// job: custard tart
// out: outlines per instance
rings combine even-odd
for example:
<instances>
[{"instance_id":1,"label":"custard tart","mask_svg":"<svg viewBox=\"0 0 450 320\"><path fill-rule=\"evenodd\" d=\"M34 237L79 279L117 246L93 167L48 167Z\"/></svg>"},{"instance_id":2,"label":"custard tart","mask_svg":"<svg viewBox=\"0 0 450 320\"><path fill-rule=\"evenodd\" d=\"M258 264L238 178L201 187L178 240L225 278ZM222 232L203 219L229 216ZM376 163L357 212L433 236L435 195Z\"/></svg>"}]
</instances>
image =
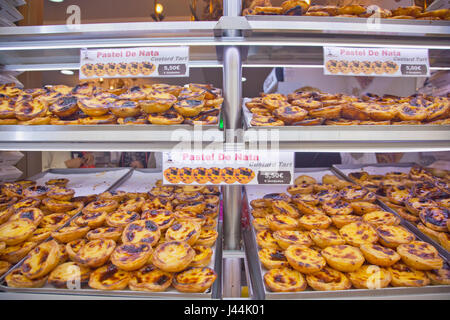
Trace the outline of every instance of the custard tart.
<instances>
[{"instance_id":1,"label":"custard tart","mask_svg":"<svg viewBox=\"0 0 450 320\"><path fill-rule=\"evenodd\" d=\"M70 259L75 261L76 260L76 256L79 251L87 242L87 240L83 239L77 239L66 244L65 249L66 247L66 251Z\"/></svg>"},{"instance_id":2,"label":"custard tart","mask_svg":"<svg viewBox=\"0 0 450 320\"><path fill-rule=\"evenodd\" d=\"M287 215L281 214L270 214L272 215L267 215L266 218L269 227L272 231L283 230L293 230L297 229L299 224L298 220Z\"/></svg>"},{"instance_id":3,"label":"custard tart","mask_svg":"<svg viewBox=\"0 0 450 320\"><path fill-rule=\"evenodd\" d=\"M271 269L264 274L264 282L266 286L270 291L275 292L296 292L306 290L307 284L302 274L296 270L294 270L288 267L281 268Z\"/></svg>"},{"instance_id":4,"label":"custard tart","mask_svg":"<svg viewBox=\"0 0 450 320\"><path fill-rule=\"evenodd\" d=\"M8 246L0 251L0 259L8 262L13 264L18 262L26 256L37 244L37 242L29 241L25 241L21 243L16 245Z\"/></svg>"},{"instance_id":5,"label":"custard tart","mask_svg":"<svg viewBox=\"0 0 450 320\"><path fill-rule=\"evenodd\" d=\"M277 241L270 230L262 230L256 233L256 240L259 247L263 248L267 248L280 249L280 246L279 246Z\"/></svg>"},{"instance_id":6,"label":"custard tart","mask_svg":"<svg viewBox=\"0 0 450 320\"><path fill-rule=\"evenodd\" d=\"M149 244L141 243L128 243L117 246L111 256L111 262L115 265L120 269L128 271L131 271L139 269L145 265L152 254L152 248Z\"/></svg>"},{"instance_id":7,"label":"custard tart","mask_svg":"<svg viewBox=\"0 0 450 320\"><path fill-rule=\"evenodd\" d=\"M195 243L197 245L209 246L210 247L214 245L218 236L218 232L216 230L210 229L202 229L199 237Z\"/></svg>"},{"instance_id":8,"label":"custard tart","mask_svg":"<svg viewBox=\"0 0 450 320\"><path fill-rule=\"evenodd\" d=\"M95 239L87 242L81 246L72 259L79 264L93 268L101 266L107 262L110 257L116 246L115 240L107 239ZM69 247L66 246L69 255L71 254L69 251ZM68 245L69 246L74 242L69 242Z\"/></svg>"},{"instance_id":9,"label":"custard tart","mask_svg":"<svg viewBox=\"0 0 450 320\"><path fill-rule=\"evenodd\" d=\"M47 192L51 189L49 187L45 186L32 186L25 188L23 191L23 195L24 197L37 198L41 200L42 200L47 196Z\"/></svg>"},{"instance_id":10,"label":"custard tart","mask_svg":"<svg viewBox=\"0 0 450 320\"><path fill-rule=\"evenodd\" d=\"M282 250L266 248L263 248L257 252L261 263L266 269L271 269L278 268L289 267L289 264Z\"/></svg>"},{"instance_id":11,"label":"custard tart","mask_svg":"<svg viewBox=\"0 0 450 320\"><path fill-rule=\"evenodd\" d=\"M28 220L34 224L34 225L38 226L44 217L44 215L41 210L37 208L30 207L28 208L23 208L16 211L9 219L9 221L12 221L20 219L24 219Z\"/></svg>"},{"instance_id":12,"label":"custard tart","mask_svg":"<svg viewBox=\"0 0 450 320\"><path fill-rule=\"evenodd\" d=\"M338 201L326 202L322 204L322 208L325 212L326 214L331 216L336 215L349 215L353 213L353 210L351 205L347 202L340 200L336 200Z\"/></svg>"},{"instance_id":13,"label":"custard tart","mask_svg":"<svg viewBox=\"0 0 450 320\"><path fill-rule=\"evenodd\" d=\"M376 204L370 202L360 201L354 201L356 202L351 202L350 204L353 210L353 213L358 215L362 215L375 211L381 210L380 206Z\"/></svg>"},{"instance_id":14,"label":"custard tart","mask_svg":"<svg viewBox=\"0 0 450 320\"><path fill-rule=\"evenodd\" d=\"M327 266L326 265L323 269L317 272L306 276L306 280L309 286L314 290L319 291L345 290L351 288L352 284L345 274L337 270L335 270Z\"/></svg>"},{"instance_id":15,"label":"custard tart","mask_svg":"<svg viewBox=\"0 0 450 320\"><path fill-rule=\"evenodd\" d=\"M57 266L59 262L60 250L59 244L54 240L50 240L41 244L33 249L28 255L23 262L20 268L23 275L30 279L34 279L41 278L49 273Z\"/></svg>"},{"instance_id":16,"label":"custard tart","mask_svg":"<svg viewBox=\"0 0 450 320\"><path fill-rule=\"evenodd\" d=\"M195 251L195 255L189 266L194 267L205 267L209 265L211 261L213 250L208 246L200 245L196 244L196 245L192 247Z\"/></svg>"},{"instance_id":17,"label":"custard tart","mask_svg":"<svg viewBox=\"0 0 450 320\"><path fill-rule=\"evenodd\" d=\"M153 246L157 243L161 236L161 232L158 226L153 222L149 220L137 220L127 225L123 231L121 239L124 244L129 243L135 243L142 242Z\"/></svg>"},{"instance_id":18,"label":"custard tart","mask_svg":"<svg viewBox=\"0 0 450 320\"><path fill-rule=\"evenodd\" d=\"M450 267L448 263L449 262L446 262L441 269L437 269L425 272L433 285L450 285Z\"/></svg>"},{"instance_id":19,"label":"custard tart","mask_svg":"<svg viewBox=\"0 0 450 320\"><path fill-rule=\"evenodd\" d=\"M164 291L169 288L172 282L173 277L173 273L163 271L154 266L149 264L136 271L132 273L131 278L128 285L131 290L140 291L156 292L160 292Z\"/></svg>"},{"instance_id":20,"label":"custard tart","mask_svg":"<svg viewBox=\"0 0 450 320\"><path fill-rule=\"evenodd\" d=\"M376 228L376 231L379 237L379 242L384 246L391 248L396 248L400 245L409 243L415 240L415 236L409 231L405 228L401 226L387 225L381 225Z\"/></svg>"},{"instance_id":21,"label":"custard tart","mask_svg":"<svg viewBox=\"0 0 450 320\"><path fill-rule=\"evenodd\" d=\"M350 272L355 271L361 267L365 260L363 255L359 249L355 247L348 245L334 245L326 248L321 251L321 255L325 258L327 263L333 268L340 271L345 272Z\"/></svg>"},{"instance_id":22,"label":"custard tart","mask_svg":"<svg viewBox=\"0 0 450 320\"><path fill-rule=\"evenodd\" d=\"M431 245L425 242L419 241L413 241L407 244L402 244L397 247L397 252L401 257L403 262L412 268L419 270L428 270L439 269L443 267L443 259L439 255L436 249Z\"/></svg>"},{"instance_id":23,"label":"custard tart","mask_svg":"<svg viewBox=\"0 0 450 320\"><path fill-rule=\"evenodd\" d=\"M329 246L345 244L345 240L342 238L338 232L330 228L326 229L313 229L309 231L309 236L315 244L316 245L321 248L325 248Z\"/></svg>"},{"instance_id":24,"label":"custard tart","mask_svg":"<svg viewBox=\"0 0 450 320\"><path fill-rule=\"evenodd\" d=\"M447 223L450 219L449 214L449 209L445 208L435 207L428 207L422 209L419 214L419 218L424 225L429 228L436 231L444 232L448 231Z\"/></svg>"},{"instance_id":25,"label":"custard tart","mask_svg":"<svg viewBox=\"0 0 450 320\"><path fill-rule=\"evenodd\" d=\"M178 291L182 292L195 293L199 293L204 292L210 288L216 279L217 275L213 269L206 267L190 267L188 269L176 274L173 279L172 284Z\"/></svg>"},{"instance_id":26,"label":"custard tart","mask_svg":"<svg viewBox=\"0 0 450 320\"><path fill-rule=\"evenodd\" d=\"M400 255L393 249L387 248L377 244L368 243L360 245L360 249L364 256L367 261L372 264L380 266L387 267L392 265L397 262L401 259Z\"/></svg>"},{"instance_id":27,"label":"custard tart","mask_svg":"<svg viewBox=\"0 0 450 320\"><path fill-rule=\"evenodd\" d=\"M331 225L332 221L329 217L323 214L315 214L311 215L305 215L298 219L298 226L302 229L308 230L317 229L326 229Z\"/></svg>"},{"instance_id":28,"label":"custard tart","mask_svg":"<svg viewBox=\"0 0 450 320\"><path fill-rule=\"evenodd\" d=\"M88 226L68 226L60 229L51 233L51 236L55 239L59 241L59 242L66 243L82 238L87 234L90 229Z\"/></svg>"},{"instance_id":29,"label":"custard tart","mask_svg":"<svg viewBox=\"0 0 450 320\"><path fill-rule=\"evenodd\" d=\"M86 226L93 229L101 226L105 223L107 216L108 218L108 213L105 211L101 212L86 212L81 215L74 220L74 223L79 226Z\"/></svg>"},{"instance_id":30,"label":"custard tart","mask_svg":"<svg viewBox=\"0 0 450 320\"><path fill-rule=\"evenodd\" d=\"M51 234L54 229L52 228L44 228L38 227L31 235L28 239L27 237L27 241L36 242L40 242L46 239L51 236Z\"/></svg>"},{"instance_id":31,"label":"custard tart","mask_svg":"<svg viewBox=\"0 0 450 320\"><path fill-rule=\"evenodd\" d=\"M6 261L0 261L0 276L2 276L4 274L11 268L12 264Z\"/></svg>"},{"instance_id":32,"label":"custard tart","mask_svg":"<svg viewBox=\"0 0 450 320\"><path fill-rule=\"evenodd\" d=\"M90 275L88 283L91 288L101 290L122 290L127 287L131 277L130 273L126 271L121 270L112 264L107 264L93 271Z\"/></svg>"},{"instance_id":33,"label":"custard tart","mask_svg":"<svg viewBox=\"0 0 450 320\"><path fill-rule=\"evenodd\" d=\"M274 232L273 232L272 236L276 241L281 248L286 250L289 246L294 245L301 245L305 246L310 247L313 243L310 238L306 233L296 230L279 230Z\"/></svg>"},{"instance_id":34,"label":"custard tart","mask_svg":"<svg viewBox=\"0 0 450 320\"><path fill-rule=\"evenodd\" d=\"M123 210L118 210L106 216L105 221L105 222L107 226L116 227L124 227L130 223L138 220L141 218L139 214L133 211Z\"/></svg>"},{"instance_id":35,"label":"custard tart","mask_svg":"<svg viewBox=\"0 0 450 320\"><path fill-rule=\"evenodd\" d=\"M42 203L49 211L57 213L65 212L70 211L76 207L76 203L69 201L56 200L51 198L46 198L42 200Z\"/></svg>"},{"instance_id":36,"label":"custard tart","mask_svg":"<svg viewBox=\"0 0 450 320\"><path fill-rule=\"evenodd\" d=\"M430 280L425 272L414 269L401 262L398 262L386 269L391 273L392 279L390 284L395 287L420 287L428 285L430 282Z\"/></svg>"},{"instance_id":37,"label":"custard tart","mask_svg":"<svg viewBox=\"0 0 450 320\"><path fill-rule=\"evenodd\" d=\"M103 239L110 239L118 242L122 234L122 228L118 227L100 227L89 231L86 235L86 239L88 240Z\"/></svg>"},{"instance_id":38,"label":"custard tart","mask_svg":"<svg viewBox=\"0 0 450 320\"><path fill-rule=\"evenodd\" d=\"M295 195L292 199L295 204L300 212L301 213L305 215L325 215L325 213L322 209L318 207L313 204L315 202L310 202L302 200L300 199L303 199L297 196L299 195ZM318 199L317 197L317 201L319 201Z\"/></svg>"},{"instance_id":39,"label":"custard tart","mask_svg":"<svg viewBox=\"0 0 450 320\"><path fill-rule=\"evenodd\" d=\"M375 265L363 265L357 270L353 272L348 273L348 277L351 282L355 288L360 289L377 289L384 288L388 286L392 279L390 272L385 269Z\"/></svg>"},{"instance_id":40,"label":"custard tart","mask_svg":"<svg viewBox=\"0 0 450 320\"><path fill-rule=\"evenodd\" d=\"M67 288L69 284L80 285L80 287L88 283L91 271L90 268L80 265L74 262L67 262L57 266L50 274L48 278L48 283L58 288Z\"/></svg>"},{"instance_id":41,"label":"custard tart","mask_svg":"<svg viewBox=\"0 0 450 320\"><path fill-rule=\"evenodd\" d=\"M175 221L175 217L173 213L171 211L162 209L156 209L152 210L147 210L143 212L141 218L144 220L150 220L156 224L161 231L165 230L171 226L174 222Z\"/></svg>"},{"instance_id":42,"label":"custard tart","mask_svg":"<svg viewBox=\"0 0 450 320\"><path fill-rule=\"evenodd\" d=\"M17 288L40 288L44 286L47 281L49 275L45 275L39 278L37 278L31 279L27 277L22 273L21 268L17 268L8 274L5 278L8 287Z\"/></svg>"},{"instance_id":43,"label":"custard tart","mask_svg":"<svg viewBox=\"0 0 450 320\"><path fill-rule=\"evenodd\" d=\"M193 260L196 254L194 249L190 245L185 242L175 241L168 241L157 246L153 252L152 259L153 264L160 269L167 272L179 272L185 269Z\"/></svg>"},{"instance_id":44,"label":"custard tart","mask_svg":"<svg viewBox=\"0 0 450 320\"><path fill-rule=\"evenodd\" d=\"M374 211L365 214L361 217L363 221L368 223L375 227L382 225L398 225L400 222L400 218L393 214L389 212L385 211Z\"/></svg>"},{"instance_id":45,"label":"custard tart","mask_svg":"<svg viewBox=\"0 0 450 320\"><path fill-rule=\"evenodd\" d=\"M199 224L193 222L185 221L176 221L172 226L168 228L166 232L165 237L168 241L180 241L185 242L190 245L194 245L199 238L201 233L201 228Z\"/></svg>"},{"instance_id":46,"label":"custard tart","mask_svg":"<svg viewBox=\"0 0 450 320\"><path fill-rule=\"evenodd\" d=\"M322 255L316 251L307 247L300 245L291 245L286 249L284 253L290 266L300 272L307 274L311 274L318 271L322 270L326 265L326 261Z\"/></svg>"},{"instance_id":47,"label":"custard tart","mask_svg":"<svg viewBox=\"0 0 450 320\"><path fill-rule=\"evenodd\" d=\"M377 233L373 227L369 224L365 222L354 222L346 225L342 227L339 231L340 234L348 244L357 247L364 243L374 243L378 241L378 237Z\"/></svg>"},{"instance_id":48,"label":"custard tart","mask_svg":"<svg viewBox=\"0 0 450 320\"><path fill-rule=\"evenodd\" d=\"M91 202L83 208L83 213L90 212L103 212L110 213L117 209L118 205L119 205L117 201L113 200L108 200L104 199L106 200L99 200Z\"/></svg>"},{"instance_id":49,"label":"custard tart","mask_svg":"<svg viewBox=\"0 0 450 320\"><path fill-rule=\"evenodd\" d=\"M9 221L0 226L0 242L4 242L8 245L15 245L20 243L24 241L29 237L30 237L37 227L34 223L27 219L19 219L17 220Z\"/></svg>"}]
</instances>

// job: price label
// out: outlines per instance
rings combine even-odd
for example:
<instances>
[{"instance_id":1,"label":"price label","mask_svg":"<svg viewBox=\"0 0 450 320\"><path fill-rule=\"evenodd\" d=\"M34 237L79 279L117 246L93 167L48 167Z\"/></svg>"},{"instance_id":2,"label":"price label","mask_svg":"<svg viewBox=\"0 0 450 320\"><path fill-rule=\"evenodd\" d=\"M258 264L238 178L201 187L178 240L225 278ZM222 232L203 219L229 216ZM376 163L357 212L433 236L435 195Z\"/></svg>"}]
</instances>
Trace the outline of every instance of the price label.
<instances>
[{"instance_id":1,"label":"price label","mask_svg":"<svg viewBox=\"0 0 450 320\"><path fill-rule=\"evenodd\" d=\"M111 78L123 78L162 77L185 77L189 76L189 47L143 47L139 48L119 48L91 50L83 49L80 52L80 79Z\"/></svg>"},{"instance_id":2,"label":"price label","mask_svg":"<svg viewBox=\"0 0 450 320\"><path fill-rule=\"evenodd\" d=\"M258 174L258 184L290 184L292 176L290 171L259 171Z\"/></svg>"},{"instance_id":3,"label":"price label","mask_svg":"<svg viewBox=\"0 0 450 320\"><path fill-rule=\"evenodd\" d=\"M427 75L428 69L426 65L422 64L405 64L407 65L402 65L401 70L402 74L405 75Z\"/></svg>"}]
</instances>

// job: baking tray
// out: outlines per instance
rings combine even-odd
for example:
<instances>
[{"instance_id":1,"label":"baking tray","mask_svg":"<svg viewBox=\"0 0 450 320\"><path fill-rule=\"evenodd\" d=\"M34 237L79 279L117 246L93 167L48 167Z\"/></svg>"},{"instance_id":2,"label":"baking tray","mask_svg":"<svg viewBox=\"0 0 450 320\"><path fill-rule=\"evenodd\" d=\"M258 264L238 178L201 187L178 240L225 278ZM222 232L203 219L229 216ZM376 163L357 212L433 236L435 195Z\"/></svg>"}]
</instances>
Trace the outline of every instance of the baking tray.
<instances>
[{"instance_id":1,"label":"baking tray","mask_svg":"<svg viewBox=\"0 0 450 320\"><path fill-rule=\"evenodd\" d=\"M450 299L450 286L439 285L435 286L427 286L418 288L402 287L391 287L376 289L354 289L331 291L314 291L308 287L305 291L297 292L272 292L266 288L263 278L266 269L262 265L258 256L258 246L256 242L256 234L252 224L253 216L249 214L250 223L248 232L244 232L244 238L248 263L253 278L255 299L342 299L359 298L363 299L380 298L387 296L401 298L408 294L415 295L438 294L445 298ZM322 175L331 174L341 177L334 172L332 168L324 167L320 168L295 168L294 180L297 176L304 174L316 178L320 183ZM250 200L263 197L267 192L267 188L260 186L246 186L245 189L247 200L245 204L250 208ZM286 192L286 186L271 186L269 193ZM443 259L449 261L444 256Z\"/></svg>"},{"instance_id":2,"label":"baking tray","mask_svg":"<svg viewBox=\"0 0 450 320\"><path fill-rule=\"evenodd\" d=\"M393 164L366 164L362 165L358 164L350 165L333 165L333 169L336 173L336 175L353 183L357 184L357 182L350 178L348 174L355 171L362 170L366 171L370 174L384 174L395 171L398 172L409 173L411 167L415 165L420 166L415 163L395 163ZM378 204L385 210L396 214L401 220L403 225L423 241L430 243L437 249L440 254L448 260L450 260L450 253L437 242L419 230L416 225L404 219L393 209L388 206L381 200L377 199Z\"/></svg>"},{"instance_id":3,"label":"baking tray","mask_svg":"<svg viewBox=\"0 0 450 320\"><path fill-rule=\"evenodd\" d=\"M67 187L75 190L75 196L85 196L93 194L98 194L114 188L122 179L126 179L132 172L131 168L69 168L65 169L50 169L29 178L29 180L34 180L39 185L45 185L45 182L50 179L65 178L69 179Z\"/></svg>"},{"instance_id":4,"label":"baking tray","mask_svg":"<svg viewBox=\"0 0 450 320\"><path fill-rule=\"evenodd\" d=\"M217 278L212 287L203 293L186 293L180 292L171 287L163 292L150 292L126 290L100 290L87 288L73 289L59 289L47 284L41 288L12 288L7 286L4 279L10 272L21 266L26 257L16 264L6 273L0 279L0 289L6 292L45 294L78 295L88 296L89 295L95 295L121 297L143 297L155 299L220 299L221 259L222 261L222 223L218 222L217 226L218 236L215 245L212 247L213 253L209 267L215 270L217 274ZM136 181L143 181L142 175L147 175L149 181L155 181L161 177L162 173L160 169L132 169L116 183L114 183L107 191L122 190L131 192L130 186ZM74 216L63 227L69 225L70 221L76 217ZM133 174L136 179L134 181ZM123 184L125 188L121 188ZM217 218L219 220L220 213Z\"/></svg>"},{"instance_id":5,"label":"baking tray","mask_svg":"<svg viewBox=\"0 0 450 320\"><path fill-rule=\"evenodd\" d=\"M32 176L27 179L36 181L38 185L44 185L45 181L55 178L65 178L72 179L76 176L76 183L72 183L70 179L67 187L72 188L76 191L76 196L80 196L80 193L86 193L82 195L88 195L95 192L88 192L93 187L87 183L88 184L83 185L83 180L79 179L89 175L107 172L112 172L116 173L116 180L110 175L109 186L105 185L101 192L112 190L128 176L131 174L131 168L71 168L69 169L50 169ZM7 291L5 288L12 289L4 285L4 279L9 273L22 264L26 257L25 257L15 264L5 273L0 278L0 290ZM55 229L55 231L67 226L76 218L81 214L81 210L75 214L63 225ZM39 244L51 239L51 236L49 238L42 240Z\"/></svg>"}]
</instances>

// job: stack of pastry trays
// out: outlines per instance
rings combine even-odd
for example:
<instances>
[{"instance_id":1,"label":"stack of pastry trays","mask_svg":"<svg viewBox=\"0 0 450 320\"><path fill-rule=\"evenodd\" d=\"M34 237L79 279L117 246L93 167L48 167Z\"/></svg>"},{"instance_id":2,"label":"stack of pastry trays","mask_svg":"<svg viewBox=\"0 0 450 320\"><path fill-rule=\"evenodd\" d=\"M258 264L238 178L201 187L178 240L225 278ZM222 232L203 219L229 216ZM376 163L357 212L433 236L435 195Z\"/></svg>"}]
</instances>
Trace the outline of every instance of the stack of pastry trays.
<instances>
[{"instance_id":1,"label":"stack of pastry trays","mask_svg":"<svg viewBox=\"0 0 450 320\"><path fill-rule=\"evenodd\" d=\"M331 16L335 17L362 18L367 18L373 16L376 12L378 18L399 19L437 20L450 20L450 9L441 9L424 12L424 8L417 6L399 7L393 10L384 9L377 6L366 6L355 4L341 6L327 5L316 5L310 6L310 1L296 0L288 0L283 2L279 7L273 6L270 0L254 0L249 8L243 9L243 15L270 15L303 16L327 17Z\"/></svg>"},{"instance_id":2,"label":"stack of pastry trays","mask_svg":"<svg viewBox=\"0 0 450 320\"><path fill-rule=\"evenodd\" d=\"M370 94L365 95L360 98L343 94L333 94L308 91L297 91L287 95L277 93L271 94L264 94L260 97L253 98L245 103L252 116L250 123L253 126L306 126L329 125L419 125L423 124L438 125L450 124L450 99L445 96L436 97L422 94L406 97L400 97L387 95L381 96ZM373 68L378 68L375 64Z\"/></svg>"},{"instance_id":3,"label":"stack of pastry trays","mask_svg":"<svg viewBox=\"0 0 450 320\"><path fill-rule=\"evenodd\" d=\"M375 289L387 287L417 287L429 285L450 285L450 268L433 246L425 242L417 240L414 234L399 224L401 219L392 213L385 211L375 203L376 194L365 188L340 179L333 175L324 174L320 184L315 178L305 175L297 177L294 185L288 187L285 193L277 193L267 194L262 198L250 201L253 226L255 230L259 259L266 271L263 277L267 290L274 292L294 292L303 291L308 288L319 291L355 289Z\"/></svg>"},{"instance_id":4,"label":"stack of pastry trays","mask_svg":"<svg viewBox=\"0 0 450 320\"><path fill-rule=\"evenodd\" d=\"M441 177L435 176L424 168L417 166L413 166L408 173L398 172L390 172L383 175L373 175L363 171L352 172L348 174L348 177L360 185L374 192L381 201L395 211L404 219L416 225L419 230L437 242L446 250L450 252L450 221L449 217L450 199L449 173L442 172Z\"/></svg>"},{"instance_id":5,"label":"stack of pastry trays","mask_svg":"<svg viewBox=\"0 0 450 320\"><path fill-rule=\"evenodd\" d=\"M0 124L7 125L86 125L109 124L142 124L173 125L177 124L206 125L218 124L218 119L223 98L221 90L208 84L189 84L183 87L175 85L158 84L135 86L130 88L124 87L109 89L104 89L91 82L84 82L72 88L64 85L47 86L40 88L23 90L12 84L0 85Z\"/></svg>"},{"instance_id":6,"label":"stack of pastry trays","mask_svg":"<svg viewBox=\"0 0 450 320\"><path fill-rule=\"evenodd\" d=\"M4 277L9 288L38 288L48 285L58 288L65 288L78 284L83 288L87 287L100 290L123 290L127 288L137 291L162 292L172 286L180 292L192 292L201 293L207 291L217 278L215 271L208 267L212 258L214 245L218 235L216 228L219 209L220 194L217 187L192 186L162 186L160 179L148 193L135 193L120 191L107 191L97 195L73 198L74 191L65 187L68 179L59 179L54 181L48 181L46 186L35 186L31 180L5 184L2 189L2 204L0 232L0 264L2 274L8 271L13 263L17 265Z\"/></svg>"}]
</instances>

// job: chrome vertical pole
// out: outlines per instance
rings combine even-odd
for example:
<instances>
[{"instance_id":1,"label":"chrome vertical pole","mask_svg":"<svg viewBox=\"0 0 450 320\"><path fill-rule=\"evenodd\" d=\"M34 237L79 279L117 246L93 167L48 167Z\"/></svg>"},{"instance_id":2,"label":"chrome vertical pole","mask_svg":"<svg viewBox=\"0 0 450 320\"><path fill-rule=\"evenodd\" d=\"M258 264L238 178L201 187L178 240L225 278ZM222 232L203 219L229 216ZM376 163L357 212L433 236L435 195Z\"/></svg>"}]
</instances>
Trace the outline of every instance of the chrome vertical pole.
<instances>
[{"instance_id":1,"label":"chrome vertical pole","mask_svg":"<svg viewBox=\"0 0 450 320\"><path fill-rule=\"evenodd\" d=\"M241 250L241 218L242 186L223 186L224 212L223 221L224 237L223 282L223 297L227 298L240 297L241 291L241 273L242 259L234 257L226 257L226 250ZM242 96L242 62L240 50L237 46L226 46L223 50L223 87L225 102L224 122L225 128L225 150L234 150L237 133L237 129L241 129L241 109L240 111ZM241 0L223 0L223 6L224 16L239 16L241 11ZM229 30L225 32L224 36L234 37L239 35L237 30Z\"/></svg>"}]
</instances>

